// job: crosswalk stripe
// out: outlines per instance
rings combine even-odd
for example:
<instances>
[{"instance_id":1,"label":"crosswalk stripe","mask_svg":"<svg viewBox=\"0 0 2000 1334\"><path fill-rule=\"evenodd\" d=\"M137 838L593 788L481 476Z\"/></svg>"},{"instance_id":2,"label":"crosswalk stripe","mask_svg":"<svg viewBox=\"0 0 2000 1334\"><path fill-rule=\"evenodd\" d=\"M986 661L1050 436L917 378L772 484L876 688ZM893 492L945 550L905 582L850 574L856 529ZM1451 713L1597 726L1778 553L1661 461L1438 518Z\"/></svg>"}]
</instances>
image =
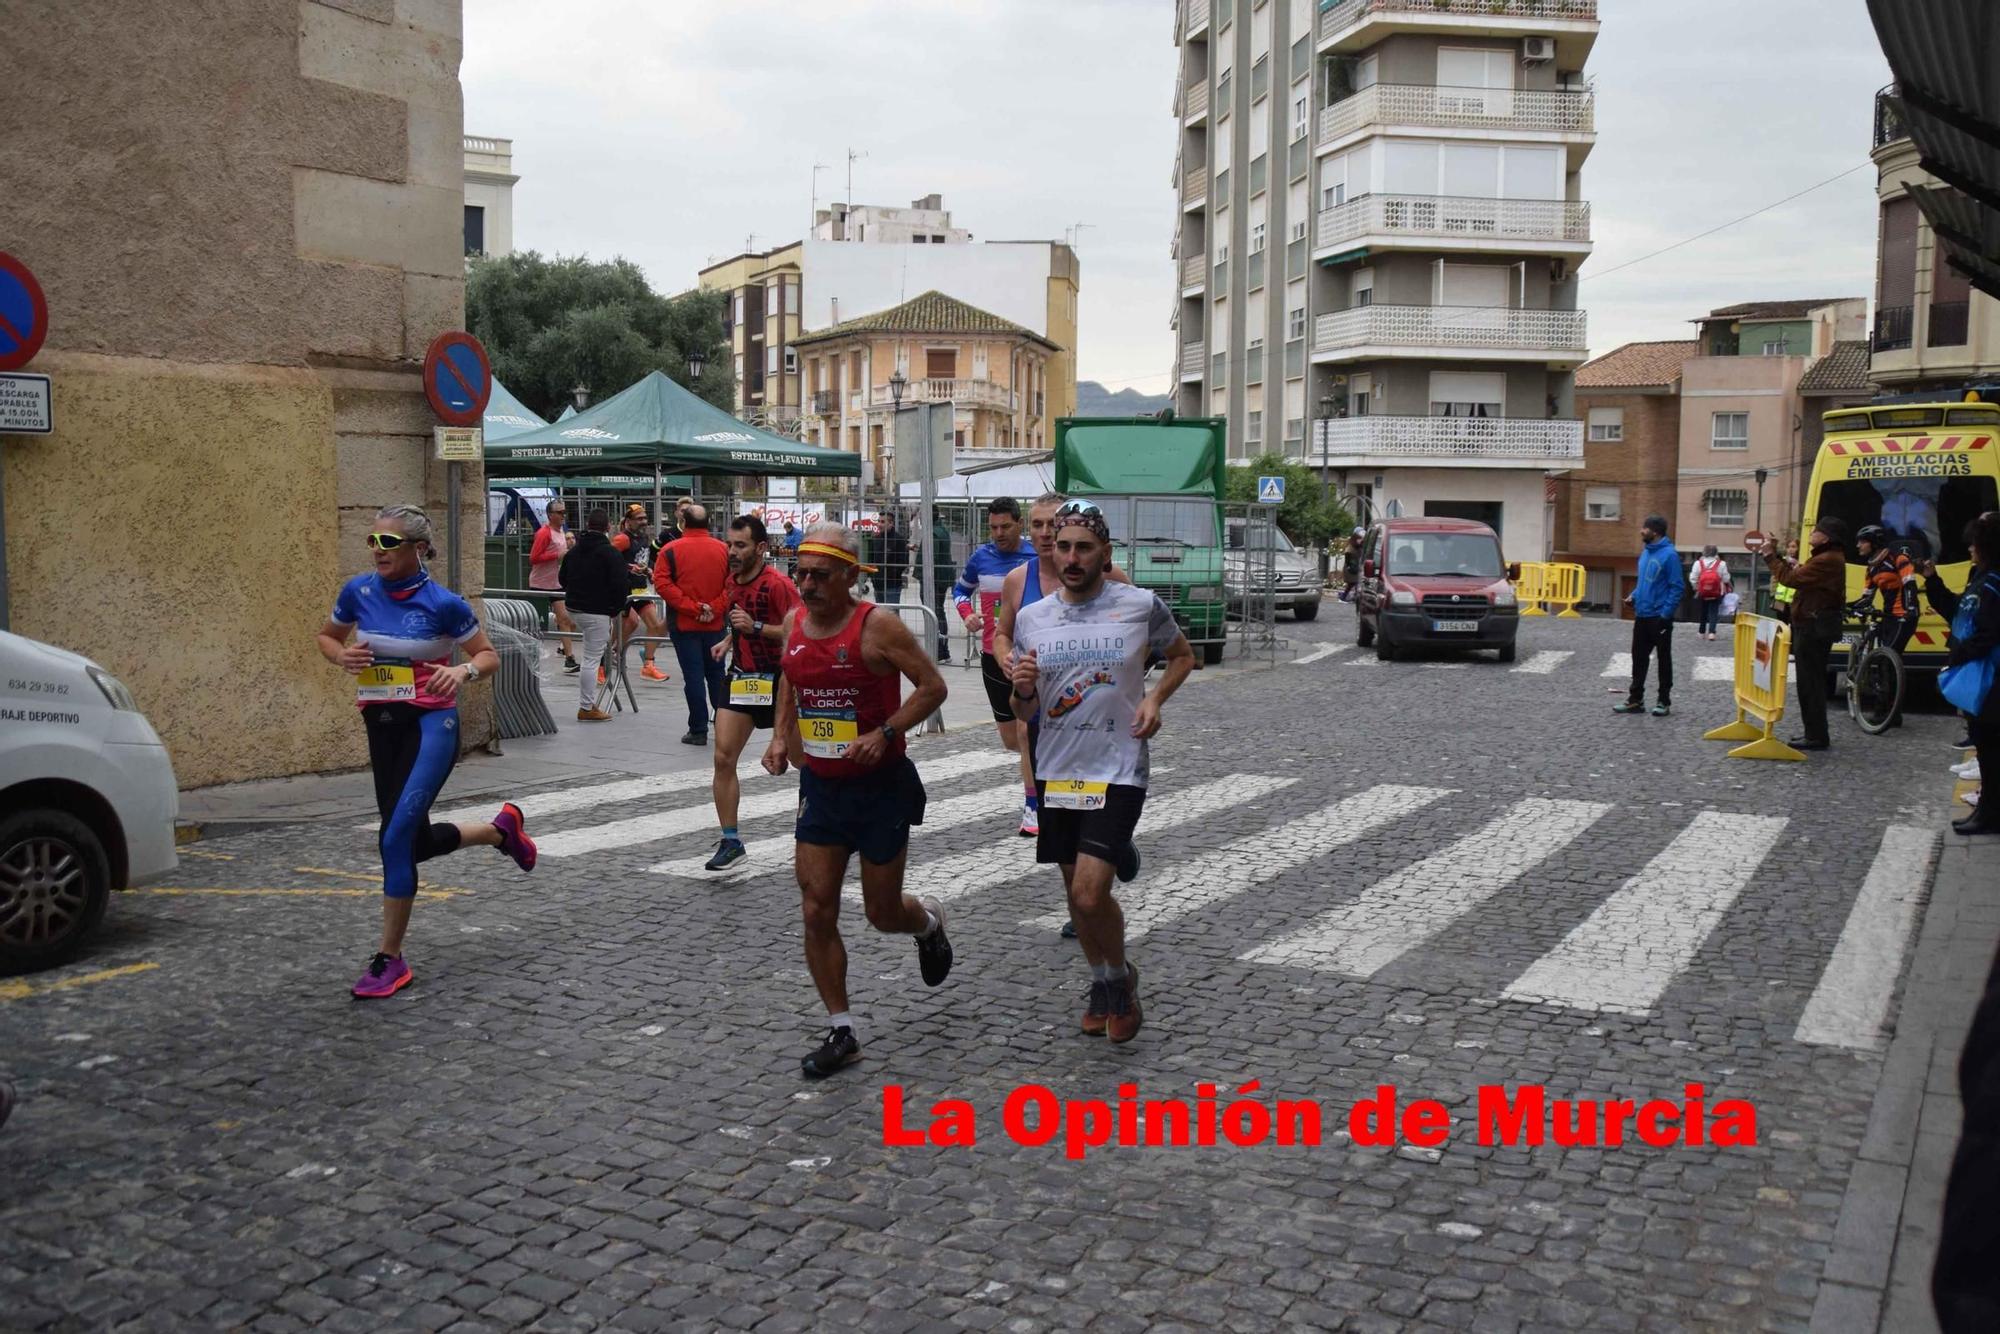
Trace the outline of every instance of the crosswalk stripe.
<instances>
[{"instance_id":1,"label":"crosswalk stripe","mask_svg":"<svg viewBox=\"0 0 2000 1334\"><path fill-rule=\"evenodd\" d=\"M1734 682L1734 663L1732 658L1712 655L1693 656L1692 678L1697 682ZM1632 673L1632 655L1627 651L1612 654L1605 669L1599 674L1603 677L1629 679ZM1675 663L1677 677L1685 680L1687 658L1683 657ZM1787 674L1789 679L1795 679L1795 668L1787 661ZM1655 673L1649 672L1649 680Z\"/></svg>"},{"instance_id":2,"label":"crosswalk stripe","mask_svg":"<svg viewBox=\"0 0 2000 1334\"><path fill-rule=\"evenodd\" d=\"M906 891L947 902L965 898L1014 879L1040 873L1053 879L1060 896L1060 879L1054 868L1037 868L1034 840L1009 838L1002 843L911 868L906 880ZM1156 799L1150 796L1139 825L1141 835L1177 826L1263 797L1298 783L1299 779L1238 774ZM848 897L858 902L860 897L857 884L848 886Z\"/></svg>"},{"instance_id":3,"label":"crosswalk stripe","mask_svg":"<svg viewBox=\"0 0 2000 1334\"><path fill-rule=\"evenodd\" d=\"M1574 654L1573 651L1544 650L1535 653L1528 659L1511 669L1515 672L1535 674L1551 674Z\"/></svg>"},{"instance_id":4,"label":"crosswalk stripe","mask_svg":"<svg viewBox=\"0 0 2000 1334\"><path fill-rule=\"evenodd\" d=\"M1688 964L1778 840L1788 822L1783 818L1703 811L1639 872L1502 992L1510 1000L1552 1002L1576 1008L1642 1013L1653 1007L1678 972Z\"/></svg>"},{"instance_id":5,"label":"crosswalk stripe","mask_svg":"<svg viewBox=\"0 0 2000 1334\"><path fill-rule=\"evenodd\" d=\"M1879 1048L1885 1035L1889 1007L1916 916L1918 904L1938 851L1938 831L1893 824L1886 831L1830 959L1807 1005L1794 1035L1799 1042L1859 1049Z\"/></svg>"},{"instance_id":6,"label":"crosswalk stripe","mask_svg":"<svg viewBox=\"0 0 2000 1334\"><path fill-rule=\"evenodd\" d=\"M1346 651L1353 646L1348 644L1332 644L1320 646L1293 660L1291 665L1306 665Z\"/></svg>"},{"instance_id":7,"label":"crosswalk stripe","mask_svg":"<svg viewBox=\"0 0 2000 1334\"><path fill-rule=\"evenodd\" d=\"M1386 784L1371 788L1269 830L1259 831L1171 868L1170 879L1150 879L1144 875L1132 886L1117 889L1125 917L1128 943L1136 942L1154 929L1191 915L1315 859L1336 848L1362 840L1377 829L1452 794L1452 789ZM1069 918L1066 909L1033 919L1033 926L1058 926Z\"/></svg>"},{"instance_id":8,"label":"crosswalk stripe","mask_svg":"<svg viewBox=\"0 0 2000 1334\"><path fill-rule=\"evenodd\" d=\"M542 818L569 811L707 788L711 780L711 769L705 768L696 771L678 772L563 789L511 799L532 819ZM463 806L431 814L433 822L479 821L488 820L497 809L497 800L476 805ZM376 821L356 827L375 830Z\"/></svg>"},{"instance_id":9,"label":"crosswalk stripe","mask_svg":"<svg viewBox=\"0 0 2000 1334\"><path fill-rule=\"evenodd\" d=\"M703 804L666 811L657 811L601 824L569 829L537 837L539 853L543 858L572 856L658 841L691 831L716 826L712 805ZM927 782L945 781L995 767L1019 763L1013 754L1005 750L980 750L958 753L919 767ZM797 785L788 779L781 790L744 797L740 807L739 820L749 820L796 808L798 798Z\"/></svg>"},{"instance_id":10,"label":"crosswalk stripe","mask_svg":"<svg viewBox=\"0 0 2000 1334\"><path fill-rule=\"evenodd\" d=\"M1482 829L1371 886L1358 897L1320 915L1306 927L1238 956L1245 961L1302 967L1366 978L1429 940L1584 833L1612 807L1603 803L1533 798L1522 800Z\"/></svg>"},{"instance_id":11,"label":"crosswalk stripe","mask_svg":"<svg viewBox=\"0 0 2000 1334\"><path fill-rule=\"evenodd\" d=\"M1365 653L1347 660L1344 665L1351 666L1378 667L1384 665L1384 660L1372 653Z\"/></svg>"},{"instance_id":12,"label":"crosswalk stripe","mask_svg":"<svg viewBox=\"0 0 2000 1334\"><path fill-rule=\"evenodd\" d=\"M1630 678L1632 671L1632 656L1630 652L1614 652L1610 657L1606 667L1599 675L1605 678Z\"/></svg>"}]
</instances>

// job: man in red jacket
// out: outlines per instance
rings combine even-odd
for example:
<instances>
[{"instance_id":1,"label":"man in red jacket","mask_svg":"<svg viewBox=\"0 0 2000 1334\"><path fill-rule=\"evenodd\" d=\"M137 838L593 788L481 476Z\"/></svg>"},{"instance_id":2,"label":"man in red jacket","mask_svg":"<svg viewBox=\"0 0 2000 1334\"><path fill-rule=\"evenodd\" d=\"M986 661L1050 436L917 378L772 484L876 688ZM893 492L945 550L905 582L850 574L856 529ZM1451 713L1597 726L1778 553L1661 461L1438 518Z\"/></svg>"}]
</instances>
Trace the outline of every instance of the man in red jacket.
<instances>
[{"instance_id":1,"label":"man in red jacket","mask_svg":"<svg viewBox=\"0 0 2000 1334\"><path fill-rule=\"evenodd\" d=\"M711 652L726 637L724 590L729 576L727 547L710 533L707 508L697 504L685 509L680 538L660 549L653 571L653 584L675 616L674 647L682 672L689 712L688 730L680 740L687 745L707 745L711 707L724 699L724 666Z\"/></svg>"}]
</instances>

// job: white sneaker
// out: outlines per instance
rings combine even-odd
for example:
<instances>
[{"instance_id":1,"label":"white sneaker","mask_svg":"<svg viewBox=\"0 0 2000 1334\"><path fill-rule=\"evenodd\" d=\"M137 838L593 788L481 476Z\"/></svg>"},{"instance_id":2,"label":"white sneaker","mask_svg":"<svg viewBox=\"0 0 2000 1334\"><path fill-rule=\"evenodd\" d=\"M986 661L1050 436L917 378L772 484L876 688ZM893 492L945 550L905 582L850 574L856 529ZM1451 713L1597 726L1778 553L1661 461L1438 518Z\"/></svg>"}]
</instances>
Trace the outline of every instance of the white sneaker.
<instances>
[{"instance_id":1,"label":"white sneaker","mask_svg":"<svg viewBox=\"0 0 2000 1334\"><path fill-rule=\"evenodd\" d=\"M1980 789L1976 788L1964 794L1961 799L1968 805L1977 808L1980 796Z\"/></svg>"},{"instance_id":2,"label":"white sneaker","mask_svg":"<svg viewBox=\"0 0 2000 1334\"><path fill-rule=\"evenodd\" d=\"M1951 767L1950 772L1957 777L1974 781L1980 781L1980 767L1977 758Z\"/></svg>"}]
</instances>

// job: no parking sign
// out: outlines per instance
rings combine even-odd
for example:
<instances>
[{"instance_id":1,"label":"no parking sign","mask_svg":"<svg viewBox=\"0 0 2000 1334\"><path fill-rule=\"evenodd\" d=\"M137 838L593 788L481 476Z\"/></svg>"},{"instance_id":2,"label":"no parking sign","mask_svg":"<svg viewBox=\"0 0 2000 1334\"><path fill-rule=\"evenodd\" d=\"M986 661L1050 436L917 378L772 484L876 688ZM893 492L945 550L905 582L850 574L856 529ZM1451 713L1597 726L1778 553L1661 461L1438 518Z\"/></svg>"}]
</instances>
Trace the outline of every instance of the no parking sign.
<instances>
[{"instance_id":1,"label":"no parking sign","mask_svg":"<svg viewBox=\"0 0 2000 1334\"><path fill-rule=\"evenodd\" d=\"M430 345L425 356L423 376L426 396L438 418L449 426L468 427L480 425L493 388L493 376L488 358L479 340L464 331L452 331L439 335Z\"/></svg>"}]
</instances>

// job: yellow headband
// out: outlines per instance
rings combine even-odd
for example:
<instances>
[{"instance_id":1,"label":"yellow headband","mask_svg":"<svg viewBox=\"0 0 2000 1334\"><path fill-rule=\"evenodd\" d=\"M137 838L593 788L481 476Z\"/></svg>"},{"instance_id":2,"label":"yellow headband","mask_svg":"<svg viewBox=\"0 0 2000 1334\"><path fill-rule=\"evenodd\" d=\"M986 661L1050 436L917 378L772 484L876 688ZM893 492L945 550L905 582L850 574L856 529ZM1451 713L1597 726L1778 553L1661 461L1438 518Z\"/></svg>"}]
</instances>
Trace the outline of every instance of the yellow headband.
<instances>
[{"instance_id":1,"label":"yellow headband","mask_svg":"<svg viewBox=\"0 0 2000 1334\"><path fill-rule=\"evenodd\" d=\"M860 564L858 557L835 545L819 542L802 542L797 550L800 555L823 555L856 567Z\"/></svg>"}]
</instances>

